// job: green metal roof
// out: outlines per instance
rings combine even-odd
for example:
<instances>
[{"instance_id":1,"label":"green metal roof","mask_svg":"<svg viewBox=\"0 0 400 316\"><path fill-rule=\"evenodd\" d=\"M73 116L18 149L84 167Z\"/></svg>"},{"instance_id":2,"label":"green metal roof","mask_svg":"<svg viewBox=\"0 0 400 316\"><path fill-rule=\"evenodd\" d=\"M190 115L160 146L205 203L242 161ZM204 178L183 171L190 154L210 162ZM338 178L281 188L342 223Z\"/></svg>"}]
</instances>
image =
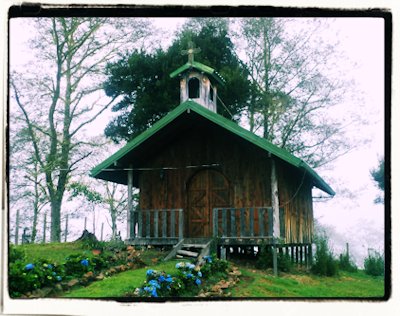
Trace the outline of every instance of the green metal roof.
<instances>
[{"instance_id":1,"label":"green metal roof","mask_svg":"<svg viewBox=\"0 0 400 316\"><path fill-rule=\"evenodd\" d=\"M91 170L91 176L97 178L102 178L102 171L111 167L119 160L145 142L151 137L155 135L184 113L192 111L232 133L246 140L297 168L304 170L310 175L313 180L313 184L320 189L331 195L335 194L332 188L310 167L302 160L294 156L287 151L274 145L265 139L260 137L241 127L234 122L229 120L218 114L211 111L191 100L188 100L181 104L157 122L150 128L129 142L123 147L115 153Z\"/></svg>"},{"instance_id":2,"label":"green metal roof","mask_svg":"<svg viewBox=\"0 0 400 316\"><path fill-rule=\"evenodd\" d=\"M174 78L180 74L183 73L188 70L193 68L205 73L209 75L219 83L224 86L225 81L223 78L217 71L210 67L198 62L194 61L192 63L188 62L182 66L171 73L170 74L170 78Z\"/></svg>"}]
</instances>

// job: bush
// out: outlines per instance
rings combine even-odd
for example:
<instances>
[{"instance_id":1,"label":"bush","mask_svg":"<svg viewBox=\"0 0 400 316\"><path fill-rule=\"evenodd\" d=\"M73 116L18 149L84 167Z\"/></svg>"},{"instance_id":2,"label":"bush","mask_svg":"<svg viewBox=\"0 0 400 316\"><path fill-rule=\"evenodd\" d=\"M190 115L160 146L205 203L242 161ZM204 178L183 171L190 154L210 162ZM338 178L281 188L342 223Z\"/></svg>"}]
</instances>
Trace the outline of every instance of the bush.
<instances>
[{"instance_id":1,"label":"bush","mask_svg":"<svg viewBox=\"0 0 400 316\"><path fill-rule=\"evenodd\" d=\"M134 295L145 297L169 297L192 296L197 295L204 280L221 273L226 274L226 270L228 267L228 262L224 260L220 260L210 256L205 256L205 264L200 268L189 262L180 262L176 264L177 273L173 275L166 274L165 272L160 272L153 270L148 270L146 273L146 280L142 287L136 289Z\"/></svg>"},{"instance_id":2,"label":"bush","mask_svg":"<svg viewBox=\"0 0 400 316\"><path fill-rule=\"evenodd\" d=\"M345 254L340 254L339 259L339 269L343 271L352 272L357 272L358 269L355 263L352 261L347 253L343 253Z\"/></svg>"},{"instance_id":3,"label":"bush","mask_svg":"<svg viewBox=\"0 0 400 316\"><path fill-rule=\"evenodd\" d=\"M313 274L324 276L337 276L339 273L339 265L338 261L334 259L333 253L329 250L327 237L323 236L316 239L316 244L317 248L315 256L315 261L310 269Z\"/></svg>"},{"instance_id":4,"label":"bush","mask_svg":"<svg viewBox=\"0 0 400 316\"><path fill-rule=\"evenodd\" d=\"M49 263L45 260L40 259L27 264L20 260L14 262L10 262L9 267L9 292L11 297L18 297L22 294L47 286L52 286L63 279L64 273L62 267Z\"/></svg>"},{"instance_id":5,"label":"bush","mask_svg":"<svg viewBox=\"0 0 400 316\"><path fill-rule=\"evenodd\" d=\"M384 267L384 256L377 252L376 251L373 255L369 254L369 255L364 261L364 265L365 273L372 276L383 276L385 268Z\"/></svg>"},{"instance_id":6,"label":"bush","mask_svg":"<svg viewBox=\"0 0 400 316\"><path fill-rule=\"evenodd\" d=\"M10 245L9 250L8 258L9 262L24 261L26 260L26 255L24 250L18 248L13 245Z\"/></svg>"},{"instance_id":7,"label":"bush","mask_svg":"<svg viewBox=\"0 0 400 316\"><path fill-rule=\"evenodd\" d=\"M267 247L265 246L260 248L261 250L258 256L256 264L256 267L260 269L264 269L273 268L273 256L271 247ZM277 258L278 270L282 272L288 272L292 271L293 267L293 265L290 257L289 254L279 253L278 252Z\"/></svg>"}]
</instances>

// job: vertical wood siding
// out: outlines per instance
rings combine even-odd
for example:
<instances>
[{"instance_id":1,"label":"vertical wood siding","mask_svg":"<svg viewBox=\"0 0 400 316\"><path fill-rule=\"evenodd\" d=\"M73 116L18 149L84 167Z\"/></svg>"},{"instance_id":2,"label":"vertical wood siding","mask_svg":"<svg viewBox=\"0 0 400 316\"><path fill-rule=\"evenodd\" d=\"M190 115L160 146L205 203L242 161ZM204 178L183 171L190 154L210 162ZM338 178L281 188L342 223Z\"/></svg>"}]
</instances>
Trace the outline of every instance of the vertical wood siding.
<instances>
[{"instance_id":1,"label":"vertical wood siding","mask_svg":"<svg viewBox=\"0 0 400 316\"><path fill-rule=\"evenodd\" d=\"M183 130L179 136L172 139L156 155L149 157L144 167L155 169L140 172L139 177L140 198L139 205L140 209L184 209L185 221L187 217L187 188L193 175L201 169L201 167L192 168L187 167L214 164L220 164L215 169L222 173L228 180L230 188L230 204L225 207L243 208L271 206L270 167L270 160L266 152L219 128L194 128ZM303 177L303 172L284 162L277 159L278 187L280 202L285 219L281 227L285 228L284 238L286 243L307 243L312 240L313 218L310 181L308 177ZM255 213L254 229L258 230L258 212ZM163 170L157 168L173 167L179 169Z\"/></svg>"}]
</instances>

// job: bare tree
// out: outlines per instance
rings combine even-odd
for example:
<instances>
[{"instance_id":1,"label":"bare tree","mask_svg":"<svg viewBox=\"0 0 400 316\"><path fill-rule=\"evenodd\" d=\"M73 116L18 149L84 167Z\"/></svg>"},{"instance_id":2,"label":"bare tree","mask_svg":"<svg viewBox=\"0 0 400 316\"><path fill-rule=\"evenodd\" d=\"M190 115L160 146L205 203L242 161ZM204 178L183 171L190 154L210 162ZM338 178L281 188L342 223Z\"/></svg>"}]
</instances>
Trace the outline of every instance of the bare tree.
<instances>
[{"instance_id":1,"label":"bare tree","mask_svg":"<svg viewBox=\"0 0 400 316\"><path fill-rule=\"evenodd\" d=\"M85 129L111 105L114 100L105 100L102 91L103 72L105 63L116 56L120 51L136 43L147 34L146 22L139 19L129 19L116 20L105 18L59 18L38 18L34 24L37 35L30 45L36 54L36 62L23 73L12 72L10 82L13 100L17 106L18 114L23 121L33 153L33 158L38 165L38 169L45 180L45 186L51 209L51 241L56 242L61 239L61 210L62 202L67 185L80 163L90 155L92 146L97 145L84 136Z\"/></svg>"},{"instance_id":2,"label":"bare tree","mask_svg":"<svg viewBox=\"0 0 400 316\"><path fill-rule=\"evenodd\" d=\"M350 113L344 118L339 119L332 116L331 109L342 101L344 96L351 86L340 74L337 65L340 56L335 48L337 43L325 41L321 32L327 29L321 20L315 19L310 19L303 23L285 18L253 18L239 20L239 31L237 35L237 48L249 71L253 87L247 113L251 131L262 133L264 138L298 156L314 167L323 165L351 150L344 133L344 128L355 121Z\"/></svg>"}]
</instances>

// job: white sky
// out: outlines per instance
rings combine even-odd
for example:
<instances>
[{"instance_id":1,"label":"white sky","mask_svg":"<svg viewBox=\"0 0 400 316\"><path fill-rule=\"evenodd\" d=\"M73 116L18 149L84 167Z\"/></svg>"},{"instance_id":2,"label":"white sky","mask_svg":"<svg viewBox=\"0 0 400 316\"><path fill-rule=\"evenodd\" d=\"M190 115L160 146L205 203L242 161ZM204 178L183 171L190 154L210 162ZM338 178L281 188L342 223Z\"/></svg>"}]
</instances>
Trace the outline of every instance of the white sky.
<instances>
[{"instance_id":1,"label":"white sky","mask_svg":"<svg viewBox=\"0 0 400 316\"><path fill-rule=\"evenodd\" d=\"M369 122L362 131L352 131L356 133L362 133L367 137L371 137L371 142L366 146L361 146L349 154L337 160L331 170L317 170L324 179L334 178L336 182L340 182L356 195L353 199L344 198L339 195L328 202L322 203L315 203L315 216L323 225L331 225L341 234L352 237L355 229L362 222L369 222L375 234L380 234L379 238L374 238L364 243L364 255L368 247L383 248L383 218L384 209L382 205L376 205L372 202L378 193L370 176L370 170L377 166L378 160L384 153L384 136L383 132L384 116L384 86L384 55L383 46L384 40L383 19L377 18L338 18L329 29L324 32L327 40L340 39L339 49L352 61L357 62L358 66L348 70L349 77L354 79L357 88L365 93L365 108L359 111L365 111L366 118ZM10 37L11 48L10 61L11 68L21 66L33 59L27 41L34 31L27 32L27 25L20 19L12 19ZM156 25L171 34L177 25L182 25L183 19L164 18L156 20ZM112 113L107 112L93 124L95 131L103 131L106 124L110 121ZM344 104L343 109L357 105L350 103ZM345 110L335 115L346 115ZM337 183L332 183L334 190L339 191L333 186ZM81 222L78 227L83 227ZM164 47L169 43L164 43Z\"/></svg>"},{"instance_id":2,"label":"white sky","mask_svg":"<svg viewBox=\"0 0 400 316\"><path fill-rule=\"evenodd\" d=\"M383 215L383 206L374 206L371 202L375 197L374 187L369 177L369 170L376 165L377 159L383 152L382 132L383 116L383 100L381 88L376 88L384 81L375 80L375 76L382 76L383 64L381 45L373 43L382 42L383 34L374 23L362 26L349 20L341 22L347 36L342 38L346 43L348 53L362 64L360 70L354 70L358 83L366 89L368 94L369 105L378 110L376 117L379 124L367 127L365 132L375 135L374 140L369 147L360 150L339 160L330 175L326 172L320 174L324 177L332 175L341 179L355 188L367 186L368 192L356 197L358 206L347 210L345 204L343 208L336 197L327 204L315 205L315 214L321 221L334 224L337 229L344 231L357 224L358 219L362 219L361 226L370 218L377 227L382 227ZM194 315L218 311L224 313L241 315L262 308L285 315L291 315L295 313L315 315L333 315L354 313L358 315L398 314L399 310L398 303L399 293L397 268L399 260L398 243L394 238L393 243L395 256L392 272L394 276L393 293L395 297L391 299L389 303L380 303L340 302L336 301L315 303L303 302L228 302L215 302L215 304L188 304L174 304L168 308L167 304L137 304L133 305L96 301L83 300L79 302L75 301L71 304L64 300L41 300L19 301L12 307L19 312L29 313L47 310L53 313L76 314L110 314L152 313L185 314L189 312ZM381 6L394 7L399 5L397 1L367 1L336 1L335 5L350 8L355 6L367 8ZM395 44L394 57L398 52L399 44L396 21L399 21L399 9L393 9L395 29L394 38ZM22 39L30 33L25 31L11 37L12 43L18 42L16 49L17 55L21 48ZM310 1L298 1L296 5L311 5L333 7L332 2ZM400 68L395 57L394 67L397 80ZM393 147L393 157L398 159L399 151ZM281 5L287 5L277 1L268 1L268 4ZM394 107L392 116L397 117L398 111ZM394 222L398 222L398 215L393 213ZM240 4L244 1L233 1L228 4ZM393 89L395 97L398 101L398 91ZM29 57L29 49L25 49L25 57ZM396 165L392 165L394 173L398 171ZM399 225L394 225L396 234ZM394 195L394 206L398 204ZM210 1L206 1L206 5L212 5ZM394 186L398 183L394 178ZM13 309L7 306L9 312ZM394 133L393 138L397 139Z\"/></svg>"}]
</instances>

